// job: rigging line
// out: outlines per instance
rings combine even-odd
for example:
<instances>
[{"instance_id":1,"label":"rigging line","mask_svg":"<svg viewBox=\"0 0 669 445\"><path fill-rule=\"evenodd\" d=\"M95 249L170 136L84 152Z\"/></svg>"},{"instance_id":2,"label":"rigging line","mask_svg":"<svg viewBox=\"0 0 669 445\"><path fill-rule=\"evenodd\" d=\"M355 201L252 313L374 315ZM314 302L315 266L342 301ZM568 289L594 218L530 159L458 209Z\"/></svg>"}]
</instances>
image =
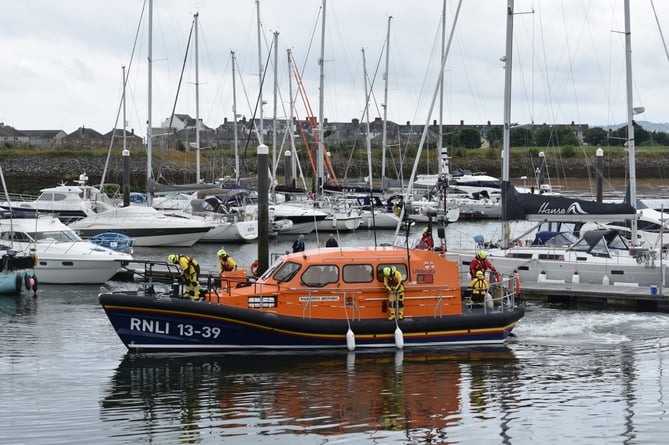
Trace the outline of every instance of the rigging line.
<instances>
[{"instance_id":1,"label":"rigging line","mask_svg":"<svg viewBox=\"0 0 669 445\"><path fill-rule=\"evenodd\" d=\"M373 88L383 61L387 44L387 39L384 38L382 47L379 53L379 57L372 77L370 80L370 88L368 100L366 102L367 105L371 98L375 98L373 101L376 107L377 115L382 116L381 110L375 96ZM388 75L386 72L386 76Z\"/></svg>"},{"instance_id":2,"label":"rigging line","mask_svg":"<svg viewBox=\"0 0 669 445\"><path fill-rule=\"evenodd\" d=\"M116 134L116 130L122 109L125 97L121 97L117 111L115 122L114 124L111 138L103 172L100 183L100 190L103 192L106 176L106 174L111 156L111 152L115 141ZM128 67L124 81L123 90L126 90L127 83L137 47L139 37L141 28L141 24L143 19L145 10L146 10L147 0L145 0L140 15L136 31L135 37ZM125 128L126 124L124 121L123 128Z\"/></svg>"},{"instance_id":3,"label":"rigging line","mask_svg":"<svg viewBox=\"0 0 669 445\"><path fill-rule=\"evenodd\" d=\"M199 28L198 30L200 46L200 53L204 52L205 56L205 64L209 62L209 66L214 67L213 60L217 60L212 55L209 44L207 44L208 40L205 27L203 27L202 16L199 19ZM214 116L214 109L220 105L216 100L220 92L220 85L212 98L207 115L210 116ZM230 58L225 58L226 62L223 71L225 73L227 69L231 64ZM202 70L200 70L200 74L202 77ZM204 46L204 51L202 51L202 46ZM216 68L212 70L216 73ZM201 81L199 85L203 85ZM202 66L202 61L200 63Z\"/></svg>"},{"instance_id":4,"label":"rigging line","mask_svg":"<svg viewBox=\"0 0 669 445\"><path fill-rule=\"evenodd\" d=\"M240 160L240 172L244 171L245 165L245 161L253 131L249 131L247 137L244 148L243 156ZM262 106L260 103L260 94L258 94L251 122L256 134L258 137L258 141L260 144L260 136L258 133L259 131L256 125L255 118L260 106ZM267 59L263 68L263 73L261 81L261 89L264 84L266 78L267 68L272 55L272 51L270 50L267 55Z\"/></svg>"},{"instance_id":5,"label":"rigging line","mask_svg":"<svg viewBox=\"0 0 669 445\"><path fill-rule=\"evenodd\" d=\"M669 50L667 49L667 45L664 37L660 23L655 9L654 2L655 1L651 0L650 2L656 22L660 36L665 52L668 62L669 60Z\"/></svg>"},{"instance_id":6,"label":"rigging line","mask_svg":"<svg viewBox=\"0 0 669 445\"><path fill-rule=\"evenodd\" d=\"M172 125L175 114L176 107L178 102L179 95L182 83L189 51L195 24L195 20L194 19L190 30L181 70L179 81L177 85L177 89L175 97L168 127L168 132L172 127ZM196 126L198 125L196 121Z\"/></svg>"},{"instance_id":7,"label":"rigging line","mask_svg":"<svg viewBox=\"0 0 669 445\"><path fill-rule=\"evenodd\" d=\"M453 24L445 50L443 51L443 55L436 87L431 101L427 119L423 129L415 158L413 167L405 194L409 199L411 196L413 191L412 189L424 144L426 139L429 128L429 123L440 88L440 84L443 78L444 71L444 67L446 63L455 31L455 25L459 16L462 0L459 0L454 17ZM402 225L398 224L395 231L394 239L398 239L397 238ZM400 219L404 219L406 205L401 208Z\"/></svg>"}]
</instances>

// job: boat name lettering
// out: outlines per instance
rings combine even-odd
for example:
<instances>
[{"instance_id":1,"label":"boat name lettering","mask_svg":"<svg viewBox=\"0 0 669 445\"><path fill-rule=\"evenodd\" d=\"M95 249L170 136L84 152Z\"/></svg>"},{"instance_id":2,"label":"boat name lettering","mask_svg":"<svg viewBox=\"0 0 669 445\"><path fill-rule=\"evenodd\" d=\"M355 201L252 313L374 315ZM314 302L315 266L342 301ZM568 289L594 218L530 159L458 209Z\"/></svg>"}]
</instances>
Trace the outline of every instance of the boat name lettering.
<instances>
[{"instance_id":1,"label":"boat name lettering","mask_svg":"<svg viewBox=\"0 0 669 445\"><path fill-rule=\"evenodd\" d=\"M549 208L549 202L543 202L537 211L538 214L579 214L584 215L589 213L583 210L579 203L572 203L565 209L564 207L560 208Z\"/></svg>"},{"instance_id":2,"label":"boat name lettering","mask_svg":"<svg viewBox=\"0 0 669 445\"><path fill-rule=\"evenodd\" d=\"M170 327L169 322L163 321L163 322L156 320L141 319L132 317L130 320L130 330L169 335L170 333Z\"/></svg>"},{"instance_id":3,"label":"boat name lettering","mask_svg":"<svg viewBox=\"0 0 669 445\"><path fill-rule=\"evenodd\" d=\"M340 300L339 296L333 295L331 296L303 296L299 298L300 303L301 302L312 302L316 301L317 302L334 301L338 301Z\"/></svg>"}]
</instances>

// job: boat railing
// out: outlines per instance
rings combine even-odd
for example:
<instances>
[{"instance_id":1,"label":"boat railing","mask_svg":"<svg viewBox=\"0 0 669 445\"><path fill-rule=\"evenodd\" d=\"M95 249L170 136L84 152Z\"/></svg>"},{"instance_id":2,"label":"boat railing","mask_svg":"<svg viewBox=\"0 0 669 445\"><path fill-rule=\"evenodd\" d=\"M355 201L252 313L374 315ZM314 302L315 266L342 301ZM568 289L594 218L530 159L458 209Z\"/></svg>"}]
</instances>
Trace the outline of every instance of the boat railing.
<instances>
[{"instance_id":1,"label":"boat railing","mask_svg":"<svg viewBox=\"0 0 669 445\"><path fill-rule=\"evenodd\" d=\"M8 196L10 204L11 203L20 203L22 202L27 203L25 202L31 203L37 201L38 197L38 195L33 195L14 193L9 193L5 196L7 197Z\"/></svg>"},{"instance_id":2,"label":"boat railing","mask_svg":"<svg viewBox=\"0 0 669 445\"><path fill-rule=\"evenodd\" d=\"M299 304L303 305L302 312L304 318L311 318L312 310L316 305L325 304L331 307L339 307L344 310L347 319L359 319L365 302L389 301L385 291L375 287L368 287L351 290L322 288L318 289L310 288L292 288L283 290L304 294ZM462 306L462 295L453 293L457 288L445 288L439 285L418 285L414 283L406 283L406 288L412 287L409 293L405 291L404 302L415 301L422 301L434 306L433 317L443 317L445 307L453 305ZM375 292L376 296L366 297L363 295ZM338 303L343 300L343 304Z\"/></svg>"},{"instance_id":3,"label":"boat railing","mask_svg":"<svg viewBox=\"0 0 669 445\"><path fill-rule=\"evenodd\" d=\"M329 297L333 297L339 300L339 296L343 296L343 306L341 306L344 310L346 318L351 320L360 319L361 315L361 309L358 303L356 296L362 293L362 290L350 291L339 290L334 292L327 292L330 294L335 294L337 295L323 296L314 295L319 291L314 292L314 289L308 288L303 289L296 289L294 290L306 292L308 294L300 299L303 303L302 316L308 319L312 317L312 313L311 312L315 302L326 302L329 300L323 300L323 298L329 299ZM330 300L330 307L334 301Z\"/></svg>"},{"instance_id":4,"label":"boat railing","mask_svg":"<svg viewBox=\"0 0 669 445\"><path fill-rule=\"evenodd\" d=\"M469 288L466 292L468 293L465 297L465 305L470 311L476 306L482 306L485 312L504 312L512 309L516 307L516 298L520 290L520 282L517 274L495 274L496 278L490 280L488 290L482 302L474 302Z\"/></svg>"}]
</instances>

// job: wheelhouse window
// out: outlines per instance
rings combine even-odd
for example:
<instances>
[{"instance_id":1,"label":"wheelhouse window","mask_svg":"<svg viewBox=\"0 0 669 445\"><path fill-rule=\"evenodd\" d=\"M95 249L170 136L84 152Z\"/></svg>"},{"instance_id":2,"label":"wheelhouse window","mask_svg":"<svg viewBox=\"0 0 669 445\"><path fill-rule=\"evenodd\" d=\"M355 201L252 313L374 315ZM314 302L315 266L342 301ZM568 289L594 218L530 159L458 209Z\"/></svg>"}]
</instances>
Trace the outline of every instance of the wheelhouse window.
<instances>
[{"instance_id":1,"label":"wheelhouse window","mask_svg":"<svg viewBox=\"0 0 669 445\"><path fill-rule=\"evenodd\" d=\"M301 264L292 262L287 262L280 267L279 267L277 272L275 273L274 278L277 282L285 282L291 280L297 273L301 268ZM270 269L263 277L271 275L272 270Z\"/></svg>"},{"instance_id":2,"label":"wheelhouse window","mask_svg":"<svg viewBox=\"0 0 669 445\"><path fill-rule=\"evenodd\" d=\"M321 287L331 283L337 283L339 280L339 268L335 265L312 265L307 268L301 277L302 282L307 286L316 287Z\"/></svg>"},{"instance_id":3,"label":"wheelhouse window","mask_svg":"<svg viewBox=\"0 0 669 445\"><path fill-rule=\"evenodd\" d=\"M351 283L368 283L373 281L373 266L369 264L351 264L343 266L342 271L343 278L344 282Z\"/></svg>"}]
</instances>

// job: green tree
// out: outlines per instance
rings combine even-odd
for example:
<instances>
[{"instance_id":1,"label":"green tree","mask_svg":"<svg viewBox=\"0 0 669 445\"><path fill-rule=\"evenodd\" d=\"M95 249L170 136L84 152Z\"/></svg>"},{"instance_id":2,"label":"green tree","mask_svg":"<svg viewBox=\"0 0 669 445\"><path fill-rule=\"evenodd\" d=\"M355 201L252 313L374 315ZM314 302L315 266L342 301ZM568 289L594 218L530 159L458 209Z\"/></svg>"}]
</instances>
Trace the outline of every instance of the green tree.
<instances>
[{"instance_id":1,"label":"green tree","mask_svg":"<svg viewBox=\"0 0 669 445\"><path fill-rule=\"evenodd\" d=\"M532 132L528 129L522 128L512 128L510 132L510 143L512 147L528 147L534 145L533 142Z\"/></svg>"},{"instance_id":2,"label":"green tree","mask_svg":"<svg viewBox=\"0 0 669 445\"><path fill-rule=\"evenodd\" d=\"M580 145L579 141L573 128L569 127L563 127L557 130L558 137L556 145L562 146L569 145Z\"/></svg>"},{"instance_id":3,"label":"green tree","mask_svg":"<svg viewBox=\"0 0 669 445\"><path fill-rule=\"evenodd\" d=\"M592 146L596 146L607 145L608 139L608 132L600 127L593 127L595 128L590 128L584 131L584 142Z\"/></svg>"},{"instance_id":4,"label":"green tree","mask_svg":"<svg viewBox=\"0 0 669 445\"><path fill-rule=\"evenodd\" d=\"M669 145L669 133L661 132L652 132L651 134L651 138L655 145L657 145L664 146Z\"/></svg>"},{"instance_id":5,"label":"green tree","mask_svg":"<svg viewBox=\"0 0 669 445\"><path fill-rule=\"evenodd\" d=\"M481 139L479 131L475 129L466 128L459 131L457 137L459 144L457 145L467 148L481 148Z\"/></svg>"},{"instance_id":6,"label":"green tree","mask_svg":"<svg viewBox=\"0 0 669 445\"><path fill-rule=\"evenodd\" d=\"M536 146L541 147L547 147L551 145L556 145L555 141L553 137L553 128L549 126L542 126L534 132L534 135L533 135Z\"/></svg>"},{"instance_id":7,"label":"green tree","mask_svg":"<svg viewBox=\"0 0 669 445\"><path fill-rule=\"evenodd\" d=\"M490 146L495 146L497 142L498 143L502 143L503 133L503 127L501 126L493 126L493 127L489 129L486 136L489 142Z\"/></svg>"}]
</instances>

